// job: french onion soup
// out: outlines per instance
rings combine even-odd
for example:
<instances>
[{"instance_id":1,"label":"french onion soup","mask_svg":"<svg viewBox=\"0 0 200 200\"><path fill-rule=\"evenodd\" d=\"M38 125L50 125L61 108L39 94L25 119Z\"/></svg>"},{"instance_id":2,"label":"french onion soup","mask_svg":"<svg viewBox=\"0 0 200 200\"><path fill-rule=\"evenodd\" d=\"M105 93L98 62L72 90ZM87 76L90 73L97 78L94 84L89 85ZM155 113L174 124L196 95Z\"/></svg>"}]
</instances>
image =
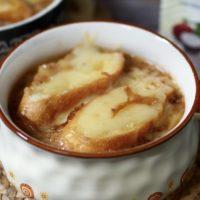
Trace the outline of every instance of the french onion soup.
<instances>
[{"instance_id":1,"label":"french onion soup","mask_svg":"<svg viewBox=\"0 0 200 200\"><path fill-rule=\"evenodd\" d=\"M184 97L177 85L170 75L160 70L142 58L129 55L121 51L106 50L96 46L89 42L84 42L69 51L61 58L41 64L30 71L25 73L15 85L10 95L9 108L11 116L18 126L32 136L41 141L60 149L78 152L99 153L122 150L149 142L163 136L179 122L185 110Z\"/></svg>"},{"instance_id":2,"label":"french onion soup","mask_svg":"<svg viewBox=\"0 0 200 200\"><path fill-rule=\"evenodd\" d=\"M51 0L0 0L0 26L1 26L17 22L25 19L37 13L43 9L47 6L53 1Z\"/></svg>"}]
</instances>

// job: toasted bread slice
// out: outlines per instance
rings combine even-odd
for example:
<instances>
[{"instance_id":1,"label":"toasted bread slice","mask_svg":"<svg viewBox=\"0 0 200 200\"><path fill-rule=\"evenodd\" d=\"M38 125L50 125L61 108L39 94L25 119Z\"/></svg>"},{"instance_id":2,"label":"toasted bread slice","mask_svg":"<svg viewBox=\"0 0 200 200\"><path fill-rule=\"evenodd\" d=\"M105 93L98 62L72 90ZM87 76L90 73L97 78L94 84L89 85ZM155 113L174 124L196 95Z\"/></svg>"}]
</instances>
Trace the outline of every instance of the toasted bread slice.
<instances>
[{"instance_id":1,"label":"toasted bread slice","mask_svg":"<svg viewBox=\"0 0 200 200\"><path fill-rule=\"evenodd\" d=\"M29 17L33 14L33 10L31 8L25 1L21 0L0 0L0 22L16 22L24 19Z\"/></svg>"},{"instance_id":2,"label":"toasted bread slice","mask_svg":"<svg viewBox=\"0 0 200 200\"><path fill-rule=\"evenodd\" d=\"M161 115L163 111L163 104L156 98L152 96L146 97L136 94L130 88L126 86L117 88L107 93L96 98L81 108L73 117L64 128L58 139L62 148L74 151L96 153L107 151L112 151L132 147L141 143L144 135L148 133Z\"/></svg>"},{"instance_id":3,"label":"toasted bread slice","mask_svg":"<svg viewBox=\"0 0 200 200\"><path fill-rule=\"evenodd\" d=\"M103 52L98 48L90 44L83 44L75 48L62 59L56 63L52 63L40 66L38 71L29 87L25 88L23 97L20 104L19 109L20 115L24 117L37 126L45 128L47 124L50 124L60 113L65 112L78 103L82 99L94 93L100 93L106 90L121 73L123 68L124 60L123 54L119 52Z\"/></svg>"}]
</instances>

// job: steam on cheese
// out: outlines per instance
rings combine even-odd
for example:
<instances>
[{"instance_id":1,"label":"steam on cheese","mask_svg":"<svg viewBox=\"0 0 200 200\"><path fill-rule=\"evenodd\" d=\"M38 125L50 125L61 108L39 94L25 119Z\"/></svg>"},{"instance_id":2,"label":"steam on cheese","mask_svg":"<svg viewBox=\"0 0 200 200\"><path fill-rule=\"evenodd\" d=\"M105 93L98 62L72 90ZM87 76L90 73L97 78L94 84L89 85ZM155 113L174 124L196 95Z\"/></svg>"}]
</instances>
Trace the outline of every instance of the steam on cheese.
<instances>
[{"instance_id":1,"label":"steam on cheese","mask_svg":"<svg viewBox=\"0 0 200 200\"><path fill-rule=\"evenodd\" d=\"M119 52L103 52L98 48L90 44L86 43L76 47L62 59L55 63L46 64L39 67L38 71L29 87L25 88L23 97L20 104L19 109L20 114L36 125L41 127L55 119L55 117L61 113L66 111L70 108L78 103L82 99L94 93L99 93L107 89L110 85L120 74L123 68L124 60L123 54Z\"/></svg>"},{"instance_id":2,"label":"steam on cheese","mask_svg":"<svg viewBox=\"0 0 200 200\"><path fill-rule=\"evenodd\" d=\"M125 86L114 89L107 93L96 98L80 109L64 128L60 136L59 141L64 147L74 151L83 152L101 152L126 148L137 145L153 126L156 121L162 114L164 104L155 97L153 96L144 97L133 92L129 86Z\"/></svg>"}]
</instances>

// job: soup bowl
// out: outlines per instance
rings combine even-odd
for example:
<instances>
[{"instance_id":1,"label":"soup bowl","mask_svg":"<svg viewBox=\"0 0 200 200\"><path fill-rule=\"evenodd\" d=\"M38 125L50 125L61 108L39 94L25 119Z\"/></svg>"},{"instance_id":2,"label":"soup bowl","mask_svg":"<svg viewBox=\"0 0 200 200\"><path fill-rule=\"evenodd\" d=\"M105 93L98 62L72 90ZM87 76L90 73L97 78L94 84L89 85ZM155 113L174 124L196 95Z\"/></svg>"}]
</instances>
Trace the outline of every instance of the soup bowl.
<instances>
[{"instance_id":1,"label":"soup bowl","mask_svg":"<svg viewBox=\"0 0 200 200\"><path fill-rule=\"evenodd\" d=\"M41 33L24 42L18 47L6 58L2 64L0 72L0 114L1 118L0 139L0 157L10 182L14 184L26 197L38 199L48 199L53 200L57 199L82 200L154 200L162 199L181 185L185 181L194 162L197 153L199 136L198 120L193 117L198 110L198 84L197 75L192 64L182 51L172 43L163 37L138 27L119 23L107 22L84 22L60 26ZM99 154L80 153L61 150L44 143L32 137L15 125L15 123L11 118L8 109L8 101L10 92L13 86L22 74L25 71L36 63L66 52L82 41L86 32L95 38L95 43L99 46L106 48L113 49L119 48L132 55L140 56L146 59L171 75L179 86L185 98L185 111L183 116L179 123L171 130L162 137L148 143L135 147L114 152Z\"/></svg>"}]
</instances>

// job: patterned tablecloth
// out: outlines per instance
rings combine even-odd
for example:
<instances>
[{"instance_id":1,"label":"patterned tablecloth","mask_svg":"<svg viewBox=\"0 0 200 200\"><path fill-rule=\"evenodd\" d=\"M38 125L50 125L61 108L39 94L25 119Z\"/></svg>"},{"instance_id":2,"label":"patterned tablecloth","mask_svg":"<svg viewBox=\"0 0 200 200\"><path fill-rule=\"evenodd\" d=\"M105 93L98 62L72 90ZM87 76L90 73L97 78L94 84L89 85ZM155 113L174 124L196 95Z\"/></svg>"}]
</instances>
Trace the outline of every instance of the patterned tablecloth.
<instances>
[{"instance_id":1,"label":"patterned tablecloth","mask_svg":"<svg viewBox=\"0 0 200 200\"><path fill-rule=\"evenodd\" d=\"M193 177L192 175L186 184L181 188L180 188L175 192L165 199L166 200L200 200L200 150L199 153L196 164L194 170ZM0 199L5 200L28 200L30 199L26 198L18 191L16 189L12 184L10 184L7 178L3 169L3 167L0 162ZM5 56L10 50L13 46L15 46L22 41L31 34L35 34L40 30L37 30L33 33L28 33L27 35L23 36L20 38L14 38L9 44L2 42L0 42L0 58ZM97 12L94 11L94 4L89 11L88 9L87 12L91 12L85 16L84 11L81 15L87 17L83 20L87 20L95 18L100 19L110 18L110 16L109 12L101 7L98 7ZM60 14L57 19L51 26L54 26L60 23L71 21L72 21L74 16L75 16L73 10L69 12L69 5L67 6L63 6L63 10ZM80 6L86 6L87 3L91 4L91 0L84 0L85 4ZM77 18L76 21L81 19ZM71 7L74 8L74 5ZM68 15L65 14L68 13ZM75 13L77 12L76 10Z\"/></svg>"}]
</instances>

